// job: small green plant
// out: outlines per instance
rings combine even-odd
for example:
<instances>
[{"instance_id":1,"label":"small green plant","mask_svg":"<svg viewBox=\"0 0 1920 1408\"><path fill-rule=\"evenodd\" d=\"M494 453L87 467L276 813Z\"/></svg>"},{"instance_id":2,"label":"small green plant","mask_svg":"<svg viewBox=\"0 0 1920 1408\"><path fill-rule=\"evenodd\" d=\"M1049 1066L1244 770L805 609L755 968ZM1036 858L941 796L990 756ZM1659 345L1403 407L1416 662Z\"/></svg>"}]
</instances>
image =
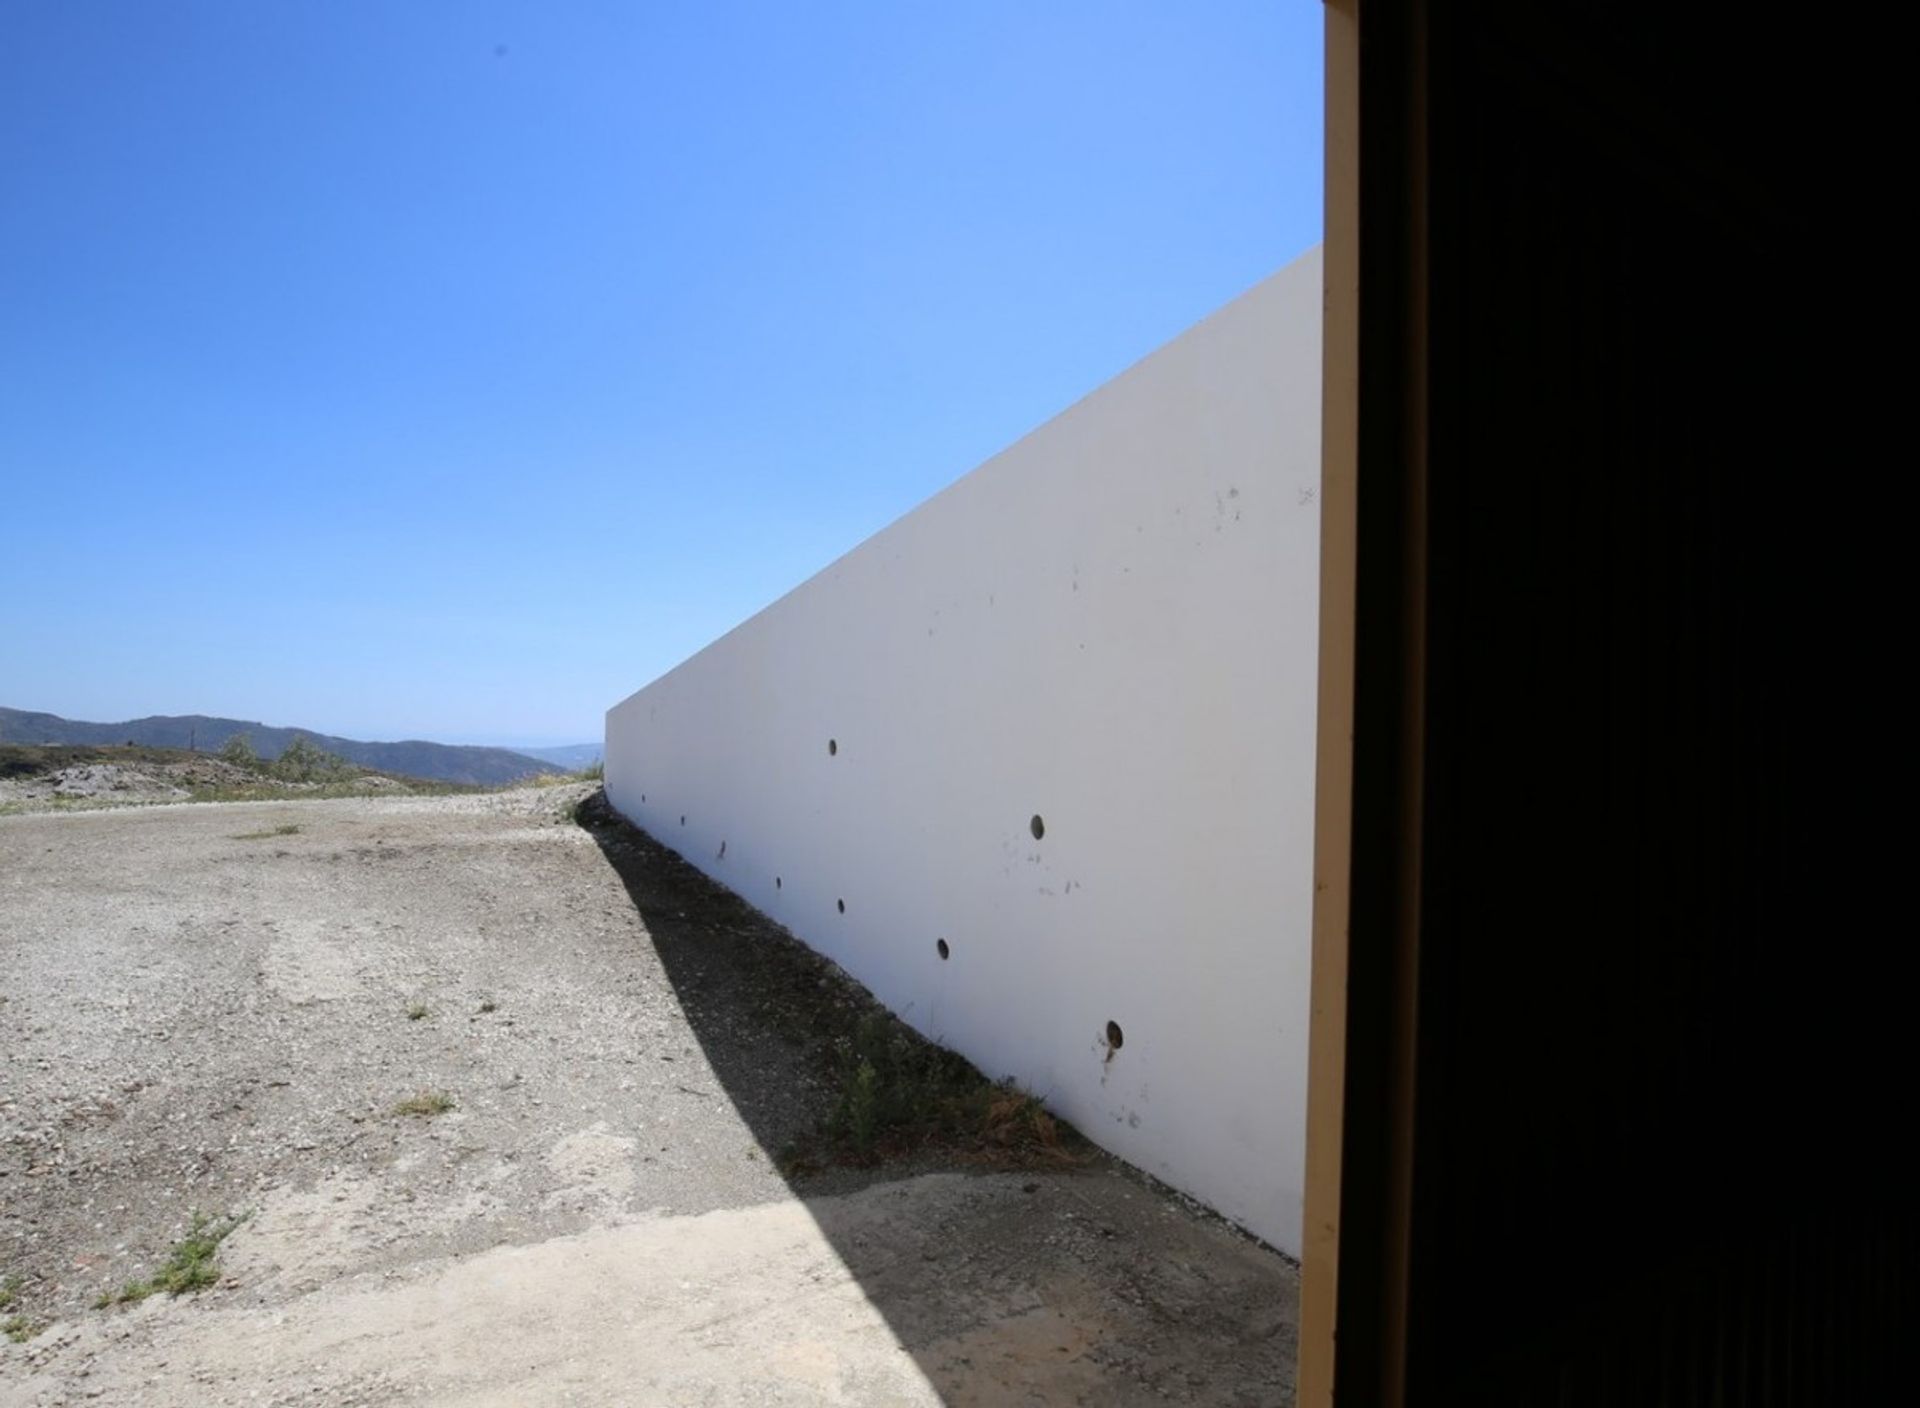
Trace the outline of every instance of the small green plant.
<instances>
[{"instance_id":1,"label":"small green plant","mask_svg":"<svg viewBox=\"0 0 1920 1408\"><path fill-rule=\"evenodd\" d=\"M115 1295L104 1297L95 1305L136 1303L156 1293L175 1295L203 1290L216 1284L221 1277L215 1259L220 1245L244 1221L243 1217L214 1218L207 1214L195 1212L187 1235L170 1250L167 1260L153 1277L129 1282Z\"/></svg>"},{"instance_id":2,"label":"small green plant","mask_svg":"<svg viewBox=\"0 0 1920 1408\"><path fill-rule=\"evenodd\" d=\"M13 1343L23 1343L38 1333L44 1326L19 1313L5 1314L16 1310L19 1298L20 1278L14 1274L0 1279L0 1316L0 1331Z\"/></svg>"},{"instance_id":3,"label":"small green plant","mask_svg":"<svg viewBox=\"0 0 1920 1408\"><path fill-rule=\"evenodd\" d=\"M880 1080L877 1068L869 1060L862 1060L849 1078L842 1092L840 1104L835 1117L839 1129L851 1143L855 1152L863 1157L871 1153L881 1123Z\"/></svg>"},{"instance_id":4,"label":"small green plant","mask_svg":"<svg viewBox=\"0 0 1920 1408\"><path fill-rule=\"evenodd\" d=\"M273 828L234 834L232 840L261 840L298 834L302 828L297 824L283 824Z\"/></svg>"},{"instance_id":5,"label":"small green plant","mask_svg":"<svg viewBox=\"0 0 1920 1408\"><path fill-rule=\"evenodd\" d=\"M448 1093L429 1090L394 1104L391 1113L396 1116L415 1117L434 1117L455 1109L455 1102Z\"/></svg>"},{"instance_id":6,"label":"small green plant","mask_svg":"<svg viewBox=\"0 0 1920 1408\"><path fill-rule=\"evenodd\" d=\"M409 1021L421 1021L431 1014L427 1004L421 1001L414 1001L405 1008L405 1015Z\"/></svg>"},{"instance_id":7,"label":"small green plant","mask_svg":"<svg viewBox=\"0 0 1920 1408\"><path fill-rule=\"evenodd\" d=\"M942 1122L945 1103L979 1079L965 1063L936 1047L917 1040L895 1021L879 1013L867 1013L840 1046L841 1088L838 1102L828 1122L828 1131L857 1159L870 1158L882 1133Z\"/></svg>"}]
</instances>

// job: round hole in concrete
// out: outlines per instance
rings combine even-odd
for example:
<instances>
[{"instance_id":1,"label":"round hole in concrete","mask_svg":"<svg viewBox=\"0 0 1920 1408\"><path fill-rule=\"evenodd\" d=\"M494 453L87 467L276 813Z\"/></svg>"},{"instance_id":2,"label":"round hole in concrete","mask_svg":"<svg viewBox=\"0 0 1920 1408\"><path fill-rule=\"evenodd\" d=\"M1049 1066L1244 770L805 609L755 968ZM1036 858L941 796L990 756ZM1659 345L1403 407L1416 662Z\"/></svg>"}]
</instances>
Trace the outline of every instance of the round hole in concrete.
<instances>
[{"instance_id":1,"label":"round hole in concrete","mask_svg":"<svg viewBox=\"0 0 1920 1408\"><path fill-rule=\"evenodd\" d=\"M1045 825L1042 817L1037 814L1030 819L1030 831L1035 840L1043 838L1045 831Z\"/></svg>"},{"instance_id":2,"label":"round hole in concrete","mask_svg":"<svg viewBox=\"0 0 1920 1408\"><path fill-rule=\"evenodd\" d=\"M844 899L837 899L837 905L838 911L843 915L846 911L846 905Z\"/></svg>"},{"instance_id":3,"label":"round hole in concrete","mask_svg":"<svg viewBox=\"0 0 1920 1408\"><path fill-rule=\"evenodd\" d=\"M679 817L679 825L686 826L686 817L684 814Z\"/></svg>"},{"instance_id":4,"label":"round hole in concrete","mask_svg":"<svg viewBox=\"0 0 1920 1408\"><path fill-rule=\"evenodd\" d=\"M776 889L778 890L782 888L782 878L776 875Z\"/></svg>"},{"instance_id":5,"label":"round hole in concrete","mask_svg":"<svg viewBox=\"0 0 1920 1408\"><path fill-rule=\"evenodd\" d=\"M837 740L830 738L828 744L828 751L830 756L836 756L838 749Z\"/></svg>"},{"instance_id":6,"label":"round hole in concrete","mask_svg":"<svg viewBox=\"0 0 1920 1408\"><path fill-rule=\"evenodd\" d=\"M936 945L937 951L940 959L945 960L950 959L950 947L947 940L943 938L938 938Z\"/></svg>"},{"instance_id":7,"label":"round hole in concrete","mask_svg":"<svg viewBox=\"0 0 1920 1408\"><path fill-rule=\"evenodd\" d=\"M1116 1022L1109 1020L1106 1025L1106 1033L1107 1043L1110 1049L1117 1050L1123 1046L1124 1036L1121 1026Z\"/></svg>"}]
</instances>

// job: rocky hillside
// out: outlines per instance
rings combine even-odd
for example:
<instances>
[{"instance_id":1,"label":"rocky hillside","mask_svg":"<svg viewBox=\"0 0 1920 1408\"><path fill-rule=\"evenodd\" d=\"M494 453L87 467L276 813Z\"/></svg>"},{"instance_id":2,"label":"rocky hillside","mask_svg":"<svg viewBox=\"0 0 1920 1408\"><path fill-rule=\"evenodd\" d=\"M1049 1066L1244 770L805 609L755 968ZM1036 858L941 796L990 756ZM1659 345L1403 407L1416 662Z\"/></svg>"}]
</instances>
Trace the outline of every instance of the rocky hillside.
<instances>
[{"instance_id":1,"label":"rocky hillside","mask_svg":"<svg viewBox=\"0 0 1920 1408\"><path fill-rule=\"evenodd\" d=\"M346 764L331 763L300 775L264 761L248 766L205 753L142 746L26 745L0 743L0 815L22 811L183 801L266 800L321 796L402 795L462 790L453 784L390 775Z\"/></svg>"},{"instance_id":2,"label":"rocky hillside","mask_svg":"<svg viewBox=\"0 0 1920 1408\"><path fill-rule=\"evenodd\" d=\"M298 738L304 738L321 749L365 768L437 781L481 785L496 785L562 769L542 760L502 748L452 745L422 741L374 742L349 739L293 727L268 726L258 722L202 715L152 716L112 724L69 720L55 715L0 707L0 743L34 744L131 745L217 753L229 738L243 733L261 759L274 760Z\"/></svg>"}]
</instances>

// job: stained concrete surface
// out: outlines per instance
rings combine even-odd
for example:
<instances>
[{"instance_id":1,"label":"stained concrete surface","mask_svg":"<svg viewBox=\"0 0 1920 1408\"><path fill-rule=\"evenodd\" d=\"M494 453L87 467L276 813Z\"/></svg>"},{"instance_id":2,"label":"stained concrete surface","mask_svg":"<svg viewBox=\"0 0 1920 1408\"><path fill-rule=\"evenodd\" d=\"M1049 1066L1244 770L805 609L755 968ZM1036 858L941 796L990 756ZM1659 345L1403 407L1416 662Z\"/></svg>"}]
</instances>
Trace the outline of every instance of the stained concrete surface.
<instances>
[{"instance_id":1,"label":"stained concrete surface","mask_svg":"<svg viewBox=\"0 0 1920 1408\"><path fill-rule=\"evenodd\" d=\"M779 935L637 835L609 840L566 819L579 790L547 789L468 797L192 806L0 819L0 1278L19 1278L17 1313L39 1331L20 1345L0 1339L0 1404L690 1404L1280 1404L1291 1400L1296 1271L1286 1260L1105 1159L1068 1172L987 1171L930 1160L789 1184L775 1156L831 1104L833 1088L769 1018L767 993L739 976ZM98 1296L153 1270L195 1210L247 1216L221 1250L222 1283L202 1294L94 1309ZM395 1103L421 1091L445 1092L454 1109L434 1119L394 1115ZM792 1003L858 1000L826 976Z\"/></svg>"}]
</instances>

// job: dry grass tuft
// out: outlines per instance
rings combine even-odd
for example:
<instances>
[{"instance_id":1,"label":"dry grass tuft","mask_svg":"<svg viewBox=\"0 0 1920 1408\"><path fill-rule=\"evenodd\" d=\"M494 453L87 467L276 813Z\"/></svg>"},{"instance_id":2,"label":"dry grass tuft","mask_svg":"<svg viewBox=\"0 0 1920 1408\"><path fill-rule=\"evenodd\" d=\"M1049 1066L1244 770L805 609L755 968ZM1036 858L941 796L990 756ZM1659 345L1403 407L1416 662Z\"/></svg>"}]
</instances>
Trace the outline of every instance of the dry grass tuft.
<instances>
[{"instance_id":1,"label":"dry grass tuft","mask_svg":"<svg viewBox=\"0 0 1920 1408\"><path fill-rule=\"evenodd\" d=\"M391 1113L396 1116L409 1117L432 1117L447 1113L455 1108L455 1101L448 1093L437 1091L427 1091L398 1102L392 1108Z\"/></svg>"}]
</instances>

